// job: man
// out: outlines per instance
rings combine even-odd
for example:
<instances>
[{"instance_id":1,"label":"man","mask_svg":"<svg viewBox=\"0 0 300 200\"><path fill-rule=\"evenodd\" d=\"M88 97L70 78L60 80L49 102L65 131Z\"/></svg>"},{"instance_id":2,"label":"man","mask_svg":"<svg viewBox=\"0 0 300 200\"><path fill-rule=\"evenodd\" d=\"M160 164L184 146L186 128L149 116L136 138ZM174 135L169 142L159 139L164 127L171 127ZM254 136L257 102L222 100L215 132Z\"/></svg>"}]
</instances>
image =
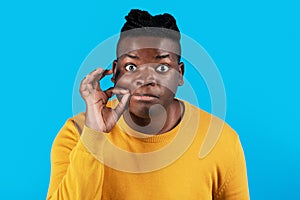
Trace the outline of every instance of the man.
<instances>
[{"instance_id":1,"label":"man","mask_svg":"<svg viewBox=\"0 0 300 200\"><path fill-rule=\"evenodd\" d=\"M184 63L180 61L181 50L180 43L180 34L174 18L168 14L152 16L146 11L132 10L126 17L127 22L123 26L117 48L117 58L113 63L112 70L96 69L83 79L80 86L80 93L86 104L86 112L69 119L60 131L53 144L51 158L52 167L50 184L47 199L164 199L180 200L185 199L236 199L240 200L249 199L245 162L242 148L237 135L231 128L222 121L184 101L175 98L177 87L183 84ZM204 144L205 138L208 137L209 130L217 130L219 134L217 142L212 150L204 157L199 158L199 151ZM103 92L100 86L99 80L111 74L114 87ZM118 99L108 101L115 93Z\"/></svg>"}]
</instances>

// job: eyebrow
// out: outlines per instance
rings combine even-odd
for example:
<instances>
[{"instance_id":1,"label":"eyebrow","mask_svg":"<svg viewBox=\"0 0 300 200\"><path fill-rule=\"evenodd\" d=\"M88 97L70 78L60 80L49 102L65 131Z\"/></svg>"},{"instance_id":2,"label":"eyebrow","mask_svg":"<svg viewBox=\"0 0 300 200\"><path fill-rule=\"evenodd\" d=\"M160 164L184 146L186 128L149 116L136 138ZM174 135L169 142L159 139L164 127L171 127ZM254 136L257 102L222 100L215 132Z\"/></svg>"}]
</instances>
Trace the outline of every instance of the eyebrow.
<instances>
[{"instance_id":1,"label":"eyebrow","mask_svg":"<svg viewBox=\"0 0 300 200\"><path fill-rule=\"evenodd\" d=\"M154 58L156 59L160 59L169 58L170 56L170 54L160 54L162 55L158 55Z\"/></svg>"},{"instance_id":2,"label":"eyebrow","mask_svg":"<svg viewBox=\"0 0 300 200\"><path fill-rule=\"evenodd\" d=\"M121 56L128 57L134 59L139 59L139 57L135 55L129 54L125 53L127 54L125 54Z\"/></svg>"},{"instance_id":3,"label":"eyebrow","mask_svg":"<svg viewBox=\"0 0 300 200\"><path fill-rule=\"evenodd\" d=\"M170 54L163 54L155 56L155 59L159 59L170 58ZM141 59L136 55L134 55L126 53L121 56L123 57L128 57L134 59Z\"/></svg>"}]
</instances>

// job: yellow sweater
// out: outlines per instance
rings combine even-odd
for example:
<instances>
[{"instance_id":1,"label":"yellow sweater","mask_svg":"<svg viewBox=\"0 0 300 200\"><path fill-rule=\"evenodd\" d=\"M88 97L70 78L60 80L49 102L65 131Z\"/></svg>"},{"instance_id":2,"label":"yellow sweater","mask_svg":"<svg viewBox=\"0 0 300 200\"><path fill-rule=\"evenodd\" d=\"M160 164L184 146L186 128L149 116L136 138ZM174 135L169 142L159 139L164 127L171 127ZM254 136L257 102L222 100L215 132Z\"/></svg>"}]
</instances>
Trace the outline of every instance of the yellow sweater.
<instances>
[{"instance_id":1,"label":"yellow sweater","mask_svg":"<svg viewBox=\"0 0 300 200\"><path fill-rule=\"evenodd\" d=\"M204 111L184 102L185 106L184 117L176 127L167 133L151 136L136 132L127 126L122 116L110 133L99 133L89 128L84 125L84 112L68 120L62 128L54 141L51 154L51 176L47 199L74 200L92 200L96 199L111 200L188 200L209 200L213 199L240 200L245 200L249 199L246 169L243 151L237 134L226 124L221 120Z\"/></svg>"}]
</instances>

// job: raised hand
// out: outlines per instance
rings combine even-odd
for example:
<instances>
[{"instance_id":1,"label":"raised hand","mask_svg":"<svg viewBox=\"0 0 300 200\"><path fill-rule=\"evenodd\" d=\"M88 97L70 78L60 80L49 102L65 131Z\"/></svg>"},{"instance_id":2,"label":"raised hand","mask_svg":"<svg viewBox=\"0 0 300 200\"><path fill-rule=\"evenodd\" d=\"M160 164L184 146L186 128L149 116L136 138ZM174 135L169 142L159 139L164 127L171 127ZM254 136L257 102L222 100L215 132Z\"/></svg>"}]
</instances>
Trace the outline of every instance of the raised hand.
<instances>
[{"instance_id":1,"label":"raised hand","mask_svg":"<svg viewBox=\"0 0 300 200\"><path fill-rule=\"evenodd\" d=\"M110 88L102 92L99 81L107 75L112 74L112 70L105 70L101 68L98 68L86 76L82 81L80 87L80 93L86 104L85 125L90 128L96 130L100 132L109 132L114 126L119 118L122 114L126 108L126 105L129 100L130 96L130 92L128 90L120 88ZM121 99L118 105L113 109L106 106L108 100L115 94L120 95Z\"/></svg>"}]
</instances>

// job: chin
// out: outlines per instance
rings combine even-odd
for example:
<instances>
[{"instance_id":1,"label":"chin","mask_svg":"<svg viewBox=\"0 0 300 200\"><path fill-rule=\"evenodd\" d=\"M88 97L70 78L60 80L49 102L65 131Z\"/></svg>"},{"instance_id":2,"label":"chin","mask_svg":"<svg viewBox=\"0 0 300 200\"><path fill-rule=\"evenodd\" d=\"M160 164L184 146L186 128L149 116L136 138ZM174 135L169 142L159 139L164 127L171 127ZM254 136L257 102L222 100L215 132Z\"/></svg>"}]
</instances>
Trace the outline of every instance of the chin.
<instances>
[{"instance_id":1,"label":"chin","mask_svg":"<svg viewBox=\"0 0 300 200\"><path fill-rule=\"evenodd\" d=\"M129 111L132 115L133 114L138 117L143 118L149 118L149 111L151 107L154 104L152 104L145 102L138 102L136 103L130 102Z\"/></svg>"}]
</instances>

